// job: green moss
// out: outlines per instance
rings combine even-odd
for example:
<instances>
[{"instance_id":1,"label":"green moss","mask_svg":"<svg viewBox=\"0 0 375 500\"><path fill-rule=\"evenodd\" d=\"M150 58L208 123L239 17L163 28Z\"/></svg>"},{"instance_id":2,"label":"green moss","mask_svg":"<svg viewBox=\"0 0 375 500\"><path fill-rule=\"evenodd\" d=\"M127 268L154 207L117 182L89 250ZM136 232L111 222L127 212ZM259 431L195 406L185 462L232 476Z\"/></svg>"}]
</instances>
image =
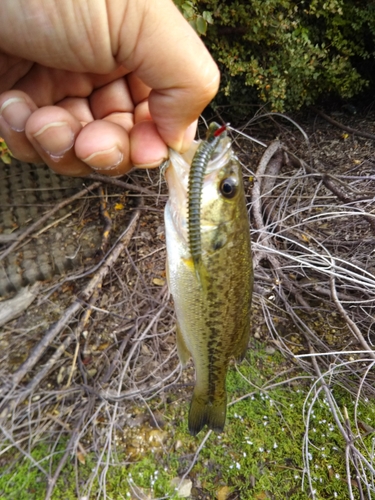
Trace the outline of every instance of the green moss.
<instances>
[{"instance_id":1,"label":"green moss","mask_svg":"<svg viewBox=\"0 0 375 500\"><path fill-rule=\"evenodd\" d=\"M304 499L308 497L308 483L302 451L304 441L308 435L307 454L312 486L316 491L316 499L335 498L348 498L345 464L345 443L335 423L323 391L310 390L311 383L302 372L295 369L278 353L268 354L262 346L254 345L241 365L230 370L227 383L229 398L233 401L249 394L229 407L225 432L220 435L212 433L203 447L198 459L188 476L193 482L192 498L215 498L220 488L227 487L233 494L244 500L273 498ZM205 436L202 432L196 439L188 435L186 419L188 400L182 401L173 395L169 404L154 401L152 410L163 408L165 424L163 432L167 435L159 449L153 450L146 446L134 461L130 463L124 442L123 452L117 445L117 461L110 459L104 482L102 473L105 467L99 466L96 478L91 478L97 464L97 458L93 453L86 456L84 463L75 464L73 457L67 462L58 481L52 499L57 500L77 499L77 484L80 485L80 494L87 494L87 485L91 477L90 498L103 497L103 480L108 498L136 498L137 491L155 498L177 498L170 484L172 478L181 477L190 465L197 448ZM25 458L21 458L11 467L0 467L0 499L43 500L46 490L46 477ZM54 470L64 450L64 442L51 454L51 446L44 441L31 451L32 457L47 470ZM347 392L337 387L332 392L339 405L338 412L347 407L350 421L354 422L354 401ZM370 425L374 421L375 406L372 402L358 405L358 420ZM363 445L357 440L356 445L365 456L372 447L371 427L368 433L362 432ZM135 430L148 436L154 431L149 427ZM355 498L360 498L354 482L353 491ZM274 378L276 373L287 372L284 376ZM290 380L300 375L300 380ZM264 389L273 384L274 388Z\"/></svg>"},{"instance_id":2,"label":"green moss","mask_svg":"<svg viewBox=\"0 0 375 500\"><path fill-rule=\"evenodd\" d=\"M5 455L5 461L9 461L9 466L4 466L0 468L0 500L26 500L44 498L47 482L45 475L27 458L18 453L14 457L14 451ZM42 442L35 447L30 454L33 459L43 468L48 470L48 464L50 452L50 447L48 443ZM56 451L56 459L60 456L63 451L63 444L60 444Z\"/></svg>"}]
</instances>

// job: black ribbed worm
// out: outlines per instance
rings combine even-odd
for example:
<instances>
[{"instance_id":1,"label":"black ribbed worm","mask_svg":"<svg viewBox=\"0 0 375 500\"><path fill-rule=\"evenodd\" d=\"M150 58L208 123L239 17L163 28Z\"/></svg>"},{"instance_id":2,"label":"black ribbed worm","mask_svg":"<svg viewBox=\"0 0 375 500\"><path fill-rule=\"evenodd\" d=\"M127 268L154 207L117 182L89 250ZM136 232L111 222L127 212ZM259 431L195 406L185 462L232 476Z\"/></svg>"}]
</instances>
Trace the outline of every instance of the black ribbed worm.
<instances>
[{"instance_id":1,"label":"black ribbed worm","mask_svg":"<svg viewBox=\"0 0 375 500\"><path fill-rule=\"evenodd\" d=\"M189 248L197 275L199 276L198 268L201 262L201 202L204 177L207 166L224 131L227 126L220 126L216 123L211 123L208 129L206 139L199 145L193 158L189 174L188 191L188 236Z\"/></svg>"}]
</instances>

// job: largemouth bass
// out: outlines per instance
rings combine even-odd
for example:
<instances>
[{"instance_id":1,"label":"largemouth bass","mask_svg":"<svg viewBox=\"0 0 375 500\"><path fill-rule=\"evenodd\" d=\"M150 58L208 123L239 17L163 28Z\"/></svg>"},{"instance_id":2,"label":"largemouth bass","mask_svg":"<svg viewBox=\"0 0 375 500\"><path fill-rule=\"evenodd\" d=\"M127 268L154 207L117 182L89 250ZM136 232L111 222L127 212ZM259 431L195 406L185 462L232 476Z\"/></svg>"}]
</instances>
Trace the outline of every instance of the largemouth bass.
<instances>
[{"instance_id":1,"label":"largemouth bass","mask_svg":"<svg viewBox=\"0 0 375 500\"><path fill-rule=\"evenodd\" d=\"M231 356L242 361L247 348L250 330L250 311L253 279L249 225L240 165L233 151L230 138L224 133L215 138L212 130L219 127L214 125L206 141L195 142L187 153L180 155L171 149L169 164L164 172L170 193L165 209L165 217L167 256L167 275L170 292L173 298L177 321L177 346L179 358L183 367L192 356L196 372L196 382L189 411L188 426L191 434L196 435L205 425L220 433L225 425L227 400L226 391L226 376ZM199 170L203 178L199 182Z\"/></svg>"}]
</instances>

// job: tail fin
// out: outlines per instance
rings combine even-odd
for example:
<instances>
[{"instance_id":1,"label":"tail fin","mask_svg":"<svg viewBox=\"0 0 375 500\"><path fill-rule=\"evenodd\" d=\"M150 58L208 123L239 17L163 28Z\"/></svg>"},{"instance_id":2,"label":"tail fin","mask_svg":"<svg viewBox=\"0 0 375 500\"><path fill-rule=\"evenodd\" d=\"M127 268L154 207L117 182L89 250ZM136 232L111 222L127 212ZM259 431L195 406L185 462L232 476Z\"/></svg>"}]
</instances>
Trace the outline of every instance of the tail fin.
<instances>
[{"instance_id":1,"label":"tail fin","mask_svg":"<svg viewBox=\"0 0 375 500\"><path fill-rule=\"evenodd\" d=\"M194 390L189 412L188 423L189 433L195 437L207 423L208 428L213 430L216 432L222 432L224 428L226 417L226 411L227 399L225 390L220 393L220 395L211 396L206 392L201 391L196 388Z\"/></svg>"}]
</instances>

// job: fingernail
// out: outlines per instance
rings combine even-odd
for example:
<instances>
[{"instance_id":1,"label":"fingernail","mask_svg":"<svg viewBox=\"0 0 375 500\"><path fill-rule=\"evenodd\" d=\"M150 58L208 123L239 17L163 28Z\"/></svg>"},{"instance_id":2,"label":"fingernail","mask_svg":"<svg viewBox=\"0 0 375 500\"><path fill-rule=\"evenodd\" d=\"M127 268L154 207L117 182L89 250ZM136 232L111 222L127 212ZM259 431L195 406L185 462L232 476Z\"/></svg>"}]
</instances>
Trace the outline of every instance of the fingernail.
<instances>
[{"instance_id":1,"label":"fingernail","mask_svg":"<svg viewBox=\"0 0 375 500\"><path fill-rule=\"evenodd\" d=\"M145 169L152 168L156 168L160 166L165 162L167 158L163 158L155 162L144 164L134 164L134 167L137 168L141 168Z\"/></svg>"},{"instance_id":2,"label":"fingernail","mask_svg":"<svg viewBox=\"0 0 375 500\"><path fill-rule=\"evenodd\" d=\"M74 134L70 126L65 122L53 122L46 125L33 135L34 138L47 153L53 157L57 158L62 157L64 153L73 147L74 143Z\"/></svg>"},{"instance_id":3,"label":"fingernail","mask_svg":"<svg viewBox=\"0 0 375 500\"><path fill-rule=\"evenodd\" d=\"M119 150L117 146L115 146L109 149L100 151L98 151L81 160L95 170L112 170L116 168L123 160L123 153Z\"/></svg>"},{"instance_id":4,"label":"fingernail","mask_svg":"<svg viewBox=\"0 0 375 500\"><path fill-rule=\"evenodd\" d=\"M0 109L0 114L11 129L17 132L21 132L25 130L26 122L32 112L30 108L24 99L20 97L15 97L7 100L3 103Z\"/></svg>"}]
</instances>

